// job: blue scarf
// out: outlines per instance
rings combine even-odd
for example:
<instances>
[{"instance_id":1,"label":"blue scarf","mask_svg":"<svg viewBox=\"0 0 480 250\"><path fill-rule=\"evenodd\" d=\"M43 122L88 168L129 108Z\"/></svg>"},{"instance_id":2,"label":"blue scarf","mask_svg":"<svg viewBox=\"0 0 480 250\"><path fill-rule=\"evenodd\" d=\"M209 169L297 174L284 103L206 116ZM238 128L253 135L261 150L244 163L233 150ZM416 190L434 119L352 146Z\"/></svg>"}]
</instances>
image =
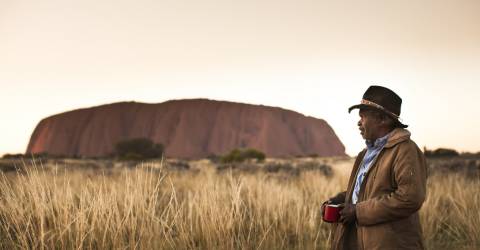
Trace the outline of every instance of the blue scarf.
<instances>
[{"instance_id":1,"label":"blue scarf","mask_svg":"<svg viewBox=\"0 0 480 250\"><path fill-rule=\"evenodd\" d=\"M366 141L367 151L359 168L356 178L354 189L352 195L352 203L355 204L357 203L361 185L363 181L366 174L370 168L372 163L381 151L387 142L389 137L390 133L383 137L376 139L373 143L370 141Z\"/></svg>"}]
</instances>

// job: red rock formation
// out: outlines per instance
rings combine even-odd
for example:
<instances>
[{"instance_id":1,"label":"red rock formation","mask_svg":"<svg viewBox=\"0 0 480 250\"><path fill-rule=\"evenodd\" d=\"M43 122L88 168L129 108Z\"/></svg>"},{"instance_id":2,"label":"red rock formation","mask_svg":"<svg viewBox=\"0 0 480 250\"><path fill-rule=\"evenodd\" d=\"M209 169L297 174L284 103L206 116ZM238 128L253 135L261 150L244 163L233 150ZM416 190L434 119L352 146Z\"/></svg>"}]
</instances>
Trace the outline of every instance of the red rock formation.
<instances>
[{"instance_id":1,"label":"red rock formation","mask_svg":"<svg viewBox=\"0 0 480 250\"><path fill-rule=\"evenodd\" d=\"M320 156L345 156L345 148L332 129L325 121L280 108L201 99L191 99L187 100L175 100L157 104L150 104L131 102L116 103L62 113L43 119L34 130L27 149L27 153L47 152L51 154L73 156L73 155L90 157L107 155L113 151L114 146L118 141L130 138L146 137L165 146L165 153L168 157L191 158L199 158L214 154L222 154L234 148L243 147L250 147L258 149L266 153L268 157L279 157L316 154Z\"/></svg>"}]
</instances>

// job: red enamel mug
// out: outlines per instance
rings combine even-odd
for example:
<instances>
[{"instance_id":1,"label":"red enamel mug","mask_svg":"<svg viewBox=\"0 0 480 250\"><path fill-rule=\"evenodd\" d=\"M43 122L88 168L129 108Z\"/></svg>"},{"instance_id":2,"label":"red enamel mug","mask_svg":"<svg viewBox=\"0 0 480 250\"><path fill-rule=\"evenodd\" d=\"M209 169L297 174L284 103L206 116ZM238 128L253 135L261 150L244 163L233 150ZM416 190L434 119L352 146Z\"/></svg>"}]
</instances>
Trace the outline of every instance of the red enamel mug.
<instances>
[{"instance_id":1,"label":"red enamel mug","mask_svg":"<svg viewBox=\"0 0 480 250\"><path fill-rule=\"evenodd\" d=\"M324 204L324 212L323 217L322 217L324 221L330 223L337 223L340 217L340 212L344 206L343 204Z\"/></svg>"}]
</instances>

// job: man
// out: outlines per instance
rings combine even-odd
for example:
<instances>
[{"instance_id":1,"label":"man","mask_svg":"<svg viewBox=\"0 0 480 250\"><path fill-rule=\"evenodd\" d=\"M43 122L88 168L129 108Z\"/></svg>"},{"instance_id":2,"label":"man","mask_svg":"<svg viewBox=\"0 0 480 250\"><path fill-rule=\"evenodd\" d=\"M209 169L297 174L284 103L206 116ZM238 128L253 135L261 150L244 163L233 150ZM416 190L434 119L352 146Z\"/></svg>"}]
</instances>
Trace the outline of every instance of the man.
<instances>
[{"instance_id":1,"label":"man","mask_svg":"<svg viewBox=\"0 0 480 250\"><path fill-rule=\"evenodd\" d=\"M379 86L370 86L364 94L361 103L349 108L349 112L358 108L360 117L358 124L362 136L366 141L367 146L356 158L346 191L342 192L331 198L326 203L345 204L340 213L340 222L335 225L332 243L332 249L363 249L367 250L382 249L423 249L422 234L418 211L425 199L426 189L426 165L424 155L415 143L410 138L410 133L399 119L402 99L390 89Z\"/></svg>"}]
</instances>

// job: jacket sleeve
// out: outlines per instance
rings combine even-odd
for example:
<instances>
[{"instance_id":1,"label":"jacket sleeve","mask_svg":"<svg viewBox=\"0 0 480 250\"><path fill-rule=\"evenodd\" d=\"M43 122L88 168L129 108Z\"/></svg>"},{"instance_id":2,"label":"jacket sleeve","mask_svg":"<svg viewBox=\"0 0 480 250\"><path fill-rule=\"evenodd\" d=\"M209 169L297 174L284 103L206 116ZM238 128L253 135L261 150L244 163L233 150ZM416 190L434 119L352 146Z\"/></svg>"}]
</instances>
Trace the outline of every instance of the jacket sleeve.
<instances>
[{"instance_id":1,"label":"jacket sleeve","mask_svg":"<svg viewBox=\"0 0 480 250\"><path fill-rule=\"evenodd\" d=\"M422 153L415 144L411 142L400 149L396 158L393 162L393 167L394 177L396 184L396 188L393 192L357 203L356 210L357 221L360 226L367 226L401 219L409 216L421 208L426 196L426 166L425 159Z\"/></svg>"}]
</instances>

